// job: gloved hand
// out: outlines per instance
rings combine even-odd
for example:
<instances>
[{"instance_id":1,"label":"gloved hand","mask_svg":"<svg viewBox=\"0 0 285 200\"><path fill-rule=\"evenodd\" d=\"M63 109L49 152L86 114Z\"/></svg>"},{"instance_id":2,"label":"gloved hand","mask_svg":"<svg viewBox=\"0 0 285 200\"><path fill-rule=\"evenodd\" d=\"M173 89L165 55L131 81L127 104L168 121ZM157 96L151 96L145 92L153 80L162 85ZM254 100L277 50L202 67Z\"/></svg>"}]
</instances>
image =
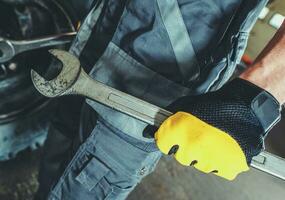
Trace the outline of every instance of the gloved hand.
<instances>
[{"instance_id":1,"label":"gloved hand","mask_svg":"<svg viewBox=\"0 0 285 200\"><path fill-rule=\"evenodd\" d=\"M280 119L280 105L274 97L262 89L247 81L240 79L237 79L227 84L218 91L198 96L189 96L181 98L168 107L172 111L180 111L167 119L161 126L155 134L155 139L158 147L164 154L173 154L177 161L183 165L192 166L201 171L207 173L214 173L229 180L233 180L238 174L249 169L248 165L254 156L258 155L264 147L264 138L266 134Z\"/></svg>"}]
</instances>

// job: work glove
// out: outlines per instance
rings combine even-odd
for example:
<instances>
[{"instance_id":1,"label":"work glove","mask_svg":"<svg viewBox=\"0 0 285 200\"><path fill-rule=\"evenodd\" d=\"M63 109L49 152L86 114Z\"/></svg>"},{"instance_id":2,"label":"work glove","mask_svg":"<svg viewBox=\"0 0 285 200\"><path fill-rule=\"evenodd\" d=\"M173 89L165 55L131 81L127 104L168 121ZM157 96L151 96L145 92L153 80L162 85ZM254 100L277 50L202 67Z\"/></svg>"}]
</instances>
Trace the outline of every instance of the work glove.
<instances>
[{"instance_id":1,"label":"work glove","mask_svg":"<svg viewBox=\"0 0 285 200\"><path fill-rule=\"evenodd\" d=\"M253 157L259 154L264 149L264 139L269 130L280 120L281 116L279 103L273 96L264 90L249 82L241 79L235 79L217 91L198 96L189 96L183 97L169 106L169 110L178 112L167 119L160 127L155 134L155 140L159 149L166 154L174 154L175 159L183 165L192 166L201 171L207 173L214 173L219 176L227 179L232 180L240 173L248 170Z\"/></svg>"}]
</instances>

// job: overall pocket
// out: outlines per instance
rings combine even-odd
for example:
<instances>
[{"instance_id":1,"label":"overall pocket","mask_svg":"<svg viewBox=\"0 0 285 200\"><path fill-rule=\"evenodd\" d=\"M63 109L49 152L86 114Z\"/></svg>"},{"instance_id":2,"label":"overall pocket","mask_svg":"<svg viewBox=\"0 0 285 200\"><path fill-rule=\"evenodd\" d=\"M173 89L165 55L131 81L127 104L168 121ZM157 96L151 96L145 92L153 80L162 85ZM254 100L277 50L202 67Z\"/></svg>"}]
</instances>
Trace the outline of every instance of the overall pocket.
<instances>
[{"instance_id":1,"label":"overall pocket","mask_svg":"<svg viewBox=\"0 0 285 200\"><path fill-rule=\"evenodd\" d=\"M109 183L105 180L104 176L109 172L109 169L102 163L97 159L93 157L87 164L83 169L75 178L75 180L79 182L82 186L90 192L94 191L96 195L97 196L106 197L110 191L110 187Z\"/></svg>"},{"instance_id":2,"label":"overall pocket","mask_svg":"<svg viewBox=\"0 0 285 200\"><path fill-rule=\"evenodd\" d=\"M50 194L49 200L59 199L62 200L76 200L80 199L89 200L93 199L104 200L107 196L111 194L112 190L111 186L106 179L107 174L110 173L110 169L99 159L93 155L86 151L85 145L82 145L67 168L57 184Z\"/></svg>"},{"instance_id":3,"label":"overall pocket","mask_svg":"<svg viewBox=\"0 0 285 200\"><path fill-rule=\"evenodd\" d=\"M128 195L143 178L153 171L161 155L161 153L157 151L149 151L149 143L144 142L131 138L124 133L112 126L102 119L99 118L98 122L87 142L87 146L86 151L93 156L97 160L92 159L88 165L80 173L77 177L85 188L92 191L93 189L98 190L103 188L104 198L107 199L125 199ZM87 174L96 173L95 167L100 168L100 173L86 178ZM87 181L92 177L94 181ZM104 190L106 186L107 190Z\"/></svg>"}]
</instances>

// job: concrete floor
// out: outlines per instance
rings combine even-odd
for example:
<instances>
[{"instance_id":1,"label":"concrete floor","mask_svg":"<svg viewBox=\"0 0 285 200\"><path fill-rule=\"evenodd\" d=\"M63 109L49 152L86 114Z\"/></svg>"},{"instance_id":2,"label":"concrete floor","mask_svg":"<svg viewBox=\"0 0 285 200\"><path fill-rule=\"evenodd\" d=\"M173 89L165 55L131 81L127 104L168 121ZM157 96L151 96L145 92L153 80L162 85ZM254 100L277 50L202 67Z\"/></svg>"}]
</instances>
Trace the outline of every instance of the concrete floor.
<instances>
[{"instance_id":1,"label":"concrete floor","mask_svg":"<svg viewBox=\"0 0 285 200\"><path fill-rule=\"evenodd\" d=\"M285 182L262 173L256 170L251 170L250 172L240 175L234 182L229 182L213 175L205 175L193 169L180 166L175 161L168 159L164 159L160 162L156 171L142 182L129 197L129 200L146 200L144 199L161 200L171 199L180 200L270 200L268 199L277 200L285 199Z\"/></svg>"},{"instance_id":2,"label":"concrete floor","mask_svg":"<svg viewBox=\"0 0 285 200\"><path fill-rule=\"evenodd\" d=\"M159 164L157 170L143 181L133 192L127 200L143 200L147 199L156 200L164 200L168 199L183 200L268 200L270 199L275 200L284 199L285 193L285 182L262 173L256 170L251 170L250 172L240 175L234 182L229 182L215 176L203 174L193 169L180 166L172 158L163 158ZM38 184L36 179L37 175L37 168L41 151L33 152L26 151L20 155L14 160L0 164L0 200L32 200L33 194L36 190Z\"/></svg>"}]
</instances>

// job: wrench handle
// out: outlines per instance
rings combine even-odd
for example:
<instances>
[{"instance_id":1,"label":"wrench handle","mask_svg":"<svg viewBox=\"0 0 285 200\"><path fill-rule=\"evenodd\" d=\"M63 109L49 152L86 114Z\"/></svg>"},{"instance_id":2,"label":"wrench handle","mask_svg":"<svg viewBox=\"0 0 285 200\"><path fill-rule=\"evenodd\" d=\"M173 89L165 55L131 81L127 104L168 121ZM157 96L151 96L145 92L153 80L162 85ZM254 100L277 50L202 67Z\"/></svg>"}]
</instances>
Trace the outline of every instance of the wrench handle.
<instances>
[{"instance_id":1,"label":"wrench handle","mask_svg":"<svg viewBox=\"0 0 285 200\"><path fill-rule=\"evenodd\" d=\"M68 93L80 94L98 102L119 111L142 121L154 126L159 127L165 119L166 119L173 114L166 110L137 98L103 84L91 78L81 69L82 71L79 76L75 84Z\"/></svg>"},{"instance_id":2,"label":"wrench handle","mask_svg":"<svg viewBox=\"0 0 285 200\"><path fill-rule=\"evenodd\" d=\"M69 33L64 33L35 39L27 40L15 41L17 40L10 40L10 42L12 45L14 49L15 55L19 54L20 53L28 51L42 48L47 47L53 46L66 44L71 42L76 35L76 32L71 32Z\"/></svg>"},{"instance_id":3,"label":"wrench handle","mask_svg":"<svg viewBox=\"0 0 285 200\"><path fill-rule=\"evenodd\" d=\"M143 101L138 99L131 96L128 96L117 91L110 91L109 95L107 99L109 105L112 104L114 109L118 110L124 113L136 118L149 124L158 127L170 116L172 115L172 113L168 111L156 106Z\"/></svg>"},{"instance_id":4,"label":"wrench handle","mask_svg":"<svg viewBox=\"0 0 285 200\"><path fill-rule=\"evenodd\" d=\"M123 113L145 122L151 125L158 127L162 124L163 121L169 117L172 113L166 110L125 93L110 87L99 82L91 78L82 70L76 82L70 89L66 91L63 95L76 94L80 94ZM255 168L264 172L285 180L285 159L274 155L264 151L253 159L251 163L251 167Z\"/></svg>"}]
</instances>

